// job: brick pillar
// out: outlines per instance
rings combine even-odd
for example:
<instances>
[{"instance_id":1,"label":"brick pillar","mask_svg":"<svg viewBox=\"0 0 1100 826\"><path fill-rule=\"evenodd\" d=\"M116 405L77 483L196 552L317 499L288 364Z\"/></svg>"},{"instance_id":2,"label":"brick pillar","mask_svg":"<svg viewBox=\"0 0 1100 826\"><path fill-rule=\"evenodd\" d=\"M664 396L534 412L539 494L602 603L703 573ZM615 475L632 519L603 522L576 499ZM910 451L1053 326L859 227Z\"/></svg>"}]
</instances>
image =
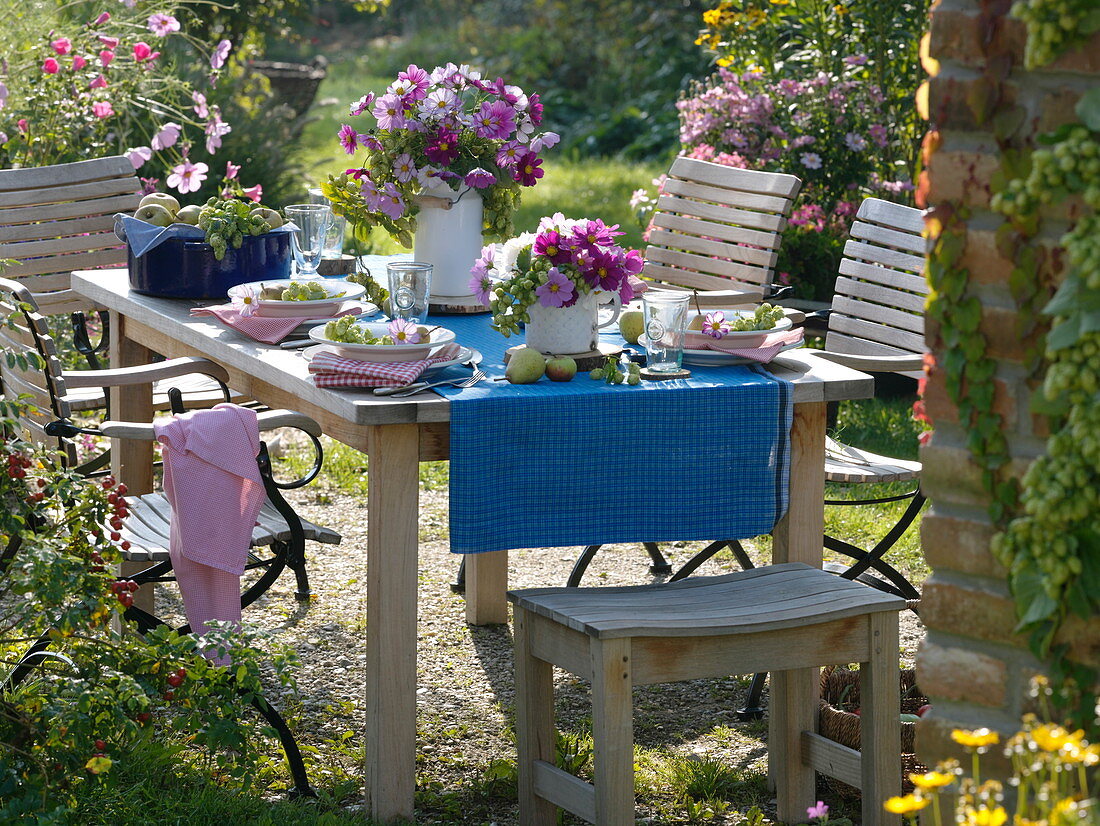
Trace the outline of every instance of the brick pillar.
<instances>
[{"instance_id":1,"label":"brick pillar","mask_svg":"<svg viewBox=\"0 0 1100 826\"><path fill-rule=\"evenodd\" d=\"M999 166L999 148L989 125L975 116L972 104L990 73L986 55L1008 53L1013 63L1002 87L1003 99L1022 106L1027 113L1019 134L1025 141L1075 119L1073 107L1081 93L1100 82L1100 35L1051 65L1031 72L1022 68L1026 30L1021 22L1000 15L997 0L941 0L932 11L930 55L941 65L929 88L929 115L941 134L938 146L928 161L928 205L952 202L969 208L963 264L971 274L969 294L978 296L983 304L982 330L988 342L988 355L997 361L993 407L1001 414L1013 459L1010 470L1018 477L1044 448L1045 422L1029 412L1029 399L1036 386L1025 368L1027 344L1017 328L1017 308L1008 282L1014 263L1000 254L994 236L1003 219L989 209L991 179ZM923 549L933 572L924 587L921 616L929 632L917 660L919 686L930 696L934 711L918 726L917 755L928 764L962 753L949 739L952 728L990 727L1005 735L1016 731L1026 704L1029 677L1039 668L1023 640L1012 633L1017 619L1003 569L988 550L993 532L979 470L967 448L967 433L940 377L929 382L925 404L936 429L932 442L922 450L924 491L934 503L922 524ZM1091 664L1100 663L1100 629L1070 622L1062 635L1073 642L1075 657ZM1053 248L1066 228L1064 209L1055 204L1045 217L1040 243ZM927 340L941 365L946 354L936 326L929 323ZM1051 271L1040 276L1056 284L1058 255L1053 255Z\"/></svg>"}]
</instances>

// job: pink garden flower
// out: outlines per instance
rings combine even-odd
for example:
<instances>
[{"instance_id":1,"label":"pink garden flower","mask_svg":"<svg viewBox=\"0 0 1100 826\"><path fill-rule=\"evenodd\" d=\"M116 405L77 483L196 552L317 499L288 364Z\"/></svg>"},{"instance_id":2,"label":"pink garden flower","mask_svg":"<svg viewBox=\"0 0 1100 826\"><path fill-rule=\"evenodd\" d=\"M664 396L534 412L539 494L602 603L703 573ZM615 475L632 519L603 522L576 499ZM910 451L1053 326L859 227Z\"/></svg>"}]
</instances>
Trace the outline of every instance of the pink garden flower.
<instances>
[{"instance_id":1,"label":"pink garden flower","mask_svg":"<svg viewBox=\"0 0 1100 826\"><path fill-rule=\"evenodd\" d=\"M103 35L99 35L98 40L104 44L109 49L117 49L120 43L119 39L114 37Z\"/></svg>"},{"instance_id":2,"label":"pink garden flower","mask_svg":"<svg viewBox=\"0 0 1100 826\"><path fill-rule=\"evenodd\" d=\"M500 100L491 102L487 101L483 102L478 112L474 115L473 122L475 132L481 137L492 139L506 139L515 129L515 125L512 108Z\"/></svg>"},{"instance_id":3,"label":"pink garden flower","mask_svg":"<svg viewBox=\"0 0 1100 826\"><path fill-rule=\"evenodd\" d=\"M572 280L565 275L556 267L552 267L547 273L546 281L536 288L535 294L540 304L545 307L560 307L572 302L575 296L576 287Z\"/></svg>"},{"instance_id":4,"label":"pink garden flower","mask_svg":"<svg viewBox=\"0 0 1100 826\"><path fill-rule=\"evenodd\" d=\"M207 164L202 162L195 164L185 158L182 163L174 167L166 182L169 187L175 188L182 194L198 191L206 179L209 168Z\"/></svg>"},{"instance_id":5,"label":"pink garden flower","mask_svg":"<svg viewBox=\"0 0 1100 826\"><path fill-rule=\"evenodd\" d=\"M226 169L224 177L228 180L236 179L242 167L227 161L226 165Z\"/></svg>"},{"instance_id":6,"label":"pink garden flower","mask_svg":"<svg viewBox=\"0 0 1100 826\"><path fill-rule=\"evenodd\" d=\"M405 71L399 73L398 78L409 82L412 86L411 93L412 100L422 100L426 95L426 91L429 85L429 77L427 72L414 64L410 64Z\"/></svg>"},{"instance_id":7,"label":"pink garden flower","mask_svg":"<svg viewBox=\"0 0 1100 826\"><path fill-rule=\"evenodd\" d=\"M822 160L820 155L810 152L812 153L802 153L800 157L800 161L805 168L813 170L820 169L822 166Z\"/></svg>"},{"instance_id":8,"label":"pink garden flower","mask_svg":"<svg viewBox=\"0 0 1100 826\"><path fill-rule=\"evenodd\" d=\"M193 109L196 115L200 118L206 118L210 115L206 97L203 93L196 91L192 91L192 100L194 104Z\"/></svg>"},{"instance_id":9,"label":"pink garden flower","mask_svg":"<svg viewBox=\"0 0 1100 826\"><path fill-rule=\"evenodd\" d=\"M393 172L398 181L403 183L407 182L416 176L416 168L410 153L403 153L394 159L393 168Z\"/></svg>"},{"instance_id":10,"label":"pink garden flower","mask_svg":"<svg viewBox=\"0 0 1100 826\"><path fill-rule=\"evenodd\" d=\"M88 62L87 58L80 55L74 55L73 59L73 63L72 67L74 71L78 71L82 69L86 66Z\"/></svg>"},{"instance_id":11,"label":"pink garden flower","mask_svg":"<svg viewBox=\"0 0 1100 826\"><path fill-rule=\"evenodd\" d=\"M400 192L392 182L387 182L383 193L380 193L382 197L380 208L382 212L391 218L396 220L404 214L405 208L405 202Z\"/></svg>"},{"instance_id":12,"label":"pink garden flower","mask_svg":"<svg viewBox=\"0 0 1100 826\"><path fill-rule=\"evenodd\" d=\"M222 137L232 131L232 127L228 124L222 121L218 107L213 107L212 113L213 117L205 124L204 131L207 137L205 143L207 152L212 155L221 147Z\"/></svg>"},{"instance_id":13,"label":"pink garden flower","mask_svg":"<svg viewBox=\"0 0 1100 826\"><path fill-rule=\"evenodd\" d=\"M96 78L89 82L89 89L107 88L108 83L103 74L99 74Z\"/></svg>"},{"instance_id":14,"label":"pink garden flower","mask_svg":"<svg viewBox=\"0 0 1100 826\"><path fill-rule=\"evenodd\" d=\"M57 74L60 69L60 65L56 59L51 57L45 59L42 65L42 71L47 74Z\"/></svg>"},{"instance_id":15,"label":"pink garden flower","mask_svg":"<svg viewBox=\"0 0 1100 826\"><path fill-rule=\"evenodd\" d=\"M7 99L9 95L9 91L4 83L0 82L0 109L3 109L5 107Z\"/></svg>"},{"instance_id":16,"label":"pink garden flower","mask_svg":"<svg viewBox=\"0 0 1100 826\"><path fill-rule=\"evenodd\" d=\"M388 331L395 345L420 343L420 334L418 325L414 322L409 320L399 318L391 321L388 327Z\"/></svg>"},{"instance_id":17,"label":"pink garden flower","mask_svg":"<svg viewBox=\"0 0 1100 826\"><path fill-rule=\"evenodd\" d=\"M174 17L170 15L162 13L155 13L149 17L147 22L148 28L152 33L159 37L168 37L171 33L180 31L181 27L179 21Z\"/></svg>"},{"instance_id":18,"label":"pink garden flower","mask_svg":"<svg viewBox=\"0 0 1100 826\"><path fill-rule=\"evenodd\" d=\"M26 118L20 118L17 122L17 126L20 132L25 135L29 133L29 126L28 122Z\"/></svg>"},{"instance_id":19,"label":"pink garden flower","mask_svg":"<svg viewBox=\"0 0 1100 826\"><path fill-rule=\"evenodd\" d=\"M96 101L92 106L93 114L99 119L104 119L114 114L113 108L110 102L106 101Z\"/></svg>"},{"instance_id":20,"label":"pink garden flower","mask_svg":"<svg viewBox=\"0 0 1100 826\"><path fill-rule=\"evenodd\" d=\"M143 41L139 41L133 45L133 55L136 62L142 62L154 60L159 56L159 52L153 52L150 46Z\"/></svg>"},{"instance_id":21,"label":"pink garden flower","mask_svg":"<svg viewBox=\"0 0 1100 826\"><path fill-rule=\"evenodd\" d=\"M261 201L263 192L262 185L258 184L256 185L242 190L242 195L256 203Z\"/></svg>"},{"instance_id":22,"label":"pink garden flower","mask_svg":"<svg viewBox=\"0 0 1100 826\"><path fill-rule=\"evenodd\" d=\"M152 150L148 147L130 148L124 152L125 157L129 160L135 170L140 169L143 164L151 159L152 155Z\"/></svg>"},{"instance_id":23,"label":"pink garden flower","mask_svg":"<svg viewBox=\"0 0 1100 826\"><path fill-rule=\"evenodd\" d=\"M527 151L521 144L516 141L508 141L500 147L496 158L496 162L499 166L509 168L514 167L516 162L520 155Z\"/></svg>"},{"instance_id":24,"label":"pink garden flower","mask_svg":"<svg viewBox=\"0 0 1100 826\"><path fill-rule=\"evenodd\" d=\"M167 123L155 134L151 142L152 149L158 151L171 147L176 143L183 128L179 124L173 123Z\"/></svg>"},{"instance_id":25,"label":"pink garden flower","mask_svg":"<svg viewBox=\"0 0 1100 826\"><path fill-rule=\"evenodd\" d=\"M523 186L534 186L545 173L541 166L543 161L532 152L526 152L517 157L513 178Z\"/></svg>"},{"instance_id":26,"label":"pink garden flower","mask_svg":"<svg viewBox=\"0 0 1100 826\"><path fill-rule=\"evenodd\" d=\"M213 50L210 57L210 64L212 68L216 70L222 68L228 58L232 45L230 41L226 39L222 39Z\"/></svg>"},{"instance_id":27,"label":"pink garden flower","mask_svg":"<svg viewBox=\"0 0 1100 826\"><path fill-rule=\"evenodd\" d=\"M63 56L69 54L72 49L72 44L69 38L60 38L51 42L51 46L56 53L57 54Z\"/></svg>"},{"instance_id":28,"label":"pink garden flower","mask_svg":"<svg viewBox=\"0 0 1100 826\"><path fill-rule=\"evenodd\" d=\"M731 326L729 322L722 311L718 311L711 313L707 313L702 324L702 332L716 339L720 339L730 332Z\"/></svg>"},{"instance_id":29,"label":"pink garden flower","mask_svg":"<svg viewBox=\"0 0 1100 826\"><path fill-rule=\"evenodd\" d=\"M379 128L391 130L403 128L407 123L403 113L403 105L400 98L391 94L386 94L376 101L372 114L377 119Z\"/></svg>"},{"instance_id":30,"label":"pink garden flower","mask_svg":"<svg viewBox=\"0 0 1100 826\"><path fill-rule=\"evenodd\" d=\"M453 162L458 155L458 135L445 128L441 128L425 150L425 154L429 161L442 166L446 166Z\"/></svg>"},{"instance_id":31,"label":"pink garden flower","mask_svg":"<svg viewBox=\"0 0 1100 826\"><path fill-rule=\"evenodd\" d=\"M111 19L111 15L107 12L102 12L95 20L91 22L90 26L98 26L102 25L107 22Z\"/></svg>"},{"instance_id":32,"label":"pink garden flower","mask_svg":"<svg viewBox=\"0 0 1100 826\"><path fill-rule=\"evenodd\" d=\"M99 55L100 63L103 68L107 68L114 59L115 55L113 51L105 49L100 51Z\"/></svg>"},{"instance_id":33,"label":"pink garden flower","mask_svg":"<svg viewBox=\"0 0 1100 826\"><path fill-rule=\"evenodd\" d=\"M464 178L464 183L469 186L479 189L484 189L496 183L496 178L493 174L482 168L478 167L470 171Z\"/></svg>"},{"instance_id":34,"label":"pink garden flower","mask_svg":"<svg viewBox=\"0 0 1100 826\"><path fill-rule=\"evenodd\" d=\"M350 106L350 116L358 116L368 110L375 99L375 94L371 92L362 97Z\"/></svg>"},{"instance_id":35,"label":"pink garden flower","mask_svg":"<svg viewBox=\"0 0 1100 826\"><path fill-rule=\"evenodd\" d=\"M347 124L342 124L338 133L338 139L346 154L351 155L355 153L358 147L358 132L351 126Z\"/></svg>"},{"instance_id":36,"label":"pink garden flower","mask_svg":"<svg viewBox=\"0 0 1100 826\"><path fill-rule=\"evenodd\" d=\"M548 131L532 140L529 145L532 152L538 153L545 149L552 148L560 142L560 137L556 132Z\"/></svg>"}]
</instances>

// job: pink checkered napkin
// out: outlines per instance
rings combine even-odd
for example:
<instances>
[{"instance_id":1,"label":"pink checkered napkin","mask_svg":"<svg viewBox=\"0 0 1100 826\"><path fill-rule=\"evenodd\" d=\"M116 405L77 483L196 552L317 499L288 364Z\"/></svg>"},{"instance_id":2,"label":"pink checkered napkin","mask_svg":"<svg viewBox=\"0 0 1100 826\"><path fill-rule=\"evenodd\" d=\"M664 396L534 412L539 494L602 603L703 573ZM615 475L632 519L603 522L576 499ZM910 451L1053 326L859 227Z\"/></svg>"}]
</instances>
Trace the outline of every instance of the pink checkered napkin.
<instances>
[{"instance_id":1,"label":"pink checkered napkin","mask_svg":"<svg viewBox=\"0 0 1100 826\"><path fill-rule=\"evenodd\" d=\"M310 320L310 316L296 317L270 317L258 315L242 316L232 304L195 308L190 311L192 316L212 315L225 324L262 343L275 344L283 339L304 322ZM334 317L364 312L363 306L353 302L345 302Z\"/></svg>"},{"instance_id":2,"label":"pink checkered napkin","mask_svg":"<svg viewBox=\"0 0 1100 826\"><path fill-rule=\"evenodd\" d=\"M403 362L367 362L342 357L326 349L319 350L312 357L308 368L317 386L325 388L380 387L397 387L416 381L429 366L455 359L462 350L460 345L452 343L443 347L427 359Z\"/></svg>"},{"instance_id":3,"label":"pink checkered napkin","mask_svg":"<svg viewBox=\"0 0 1100 826\"><path fill-rule=\"evenodd\" d=\"M747 359L764 364L768 363L788 345L802 341L805 331L801 328L771 333L761 331L760 338L750 337L747 342L744 337L735 344L724 339L717 339L704 333L689 330L685 335L685 348L697 350L712 350Z\"/></svg>"}]
</instances>

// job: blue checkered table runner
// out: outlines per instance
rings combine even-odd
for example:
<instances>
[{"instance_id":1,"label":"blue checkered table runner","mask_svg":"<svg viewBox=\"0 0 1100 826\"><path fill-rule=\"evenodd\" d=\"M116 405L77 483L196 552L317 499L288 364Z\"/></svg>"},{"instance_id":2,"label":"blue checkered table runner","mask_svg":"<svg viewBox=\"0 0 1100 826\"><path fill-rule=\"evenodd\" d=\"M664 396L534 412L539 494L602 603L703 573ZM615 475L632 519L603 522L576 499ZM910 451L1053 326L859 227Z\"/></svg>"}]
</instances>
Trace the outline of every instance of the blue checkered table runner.
<instances>
[{"instance_id":1,"label":"blue checkered table runner","mask_svg":"<svg viewBox=\"0 0 1100 826\"><path fill-rule=\"evenodd\" d=\"M621 542L746 538L768 533L787 508L792 386L758 367L691 368L691 379L613 386L581 374L566 384L543 379L529 386L488 380L466 389L438 388L451 402L450 449L450 540L452 553L470 553L533 547L575 546ZM456 331L458 342L483 353L482 368L491 378L504 375L504 350L523 342L522 337L505 338L490 328L490 316L433 316L430 321ZM617 335L604 335L604 340L625 344Z\"/></svg>"}]
</instances>

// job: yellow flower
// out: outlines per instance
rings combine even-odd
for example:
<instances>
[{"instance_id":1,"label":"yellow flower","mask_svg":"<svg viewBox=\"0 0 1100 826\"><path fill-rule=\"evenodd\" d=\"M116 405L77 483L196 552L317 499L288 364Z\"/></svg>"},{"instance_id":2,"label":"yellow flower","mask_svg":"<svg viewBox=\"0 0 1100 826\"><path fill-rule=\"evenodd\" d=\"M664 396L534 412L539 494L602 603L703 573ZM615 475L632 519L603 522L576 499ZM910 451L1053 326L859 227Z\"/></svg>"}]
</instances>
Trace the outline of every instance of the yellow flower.
<instances>
[{"instance_id":1,"label":"yellow flower","mask_svg":"<svg viewBox=\"0 0 1100 826\"><path fill-rule=\"evenodd\" d=\"M929 801L911 794L901 797L891 797L885 802L884 807L889 813L905 815L913 813L922 809L928 805Z\"/></svg>"},{"instance_id":2,"label":"yellow flower","mask_svg":"<svg viewBox=\"0 0 1100 826\"><path fill-rule=\"evenodd\" d=\"M1067 746L1079 747L1084 735L1083 729L1072 733L1060 726L1052 724L1044 724L1033 729L1030 734L1032 740L1043 750L1052 753L1058 752Z\"/></svg>"},{"instance_id":3,"label":"yellow flower","mask_svg":"<svg viewBox=\"0 0 1100 826\"><path fill-rule=\"evenodd\" d=\"M961 730L953 730L951 736L954 741L968 748L982 748L997 744L999 740L998 734L986 728L982 728L973 731Z\"/></svg>"},{"instance_id":4,"label":"yellow flower","mask_svg":"<svg viewBox=\"0 0 1100 826\"><path fill-rule=\"evenodd\" d=\"M704 11L703 16L703 20L706 25L712 27L717 25L721 19L722 11L720 8Z\"/></svg>"},{"instance_id":5,"label":"yellow flower","mask_svg":"<svg viewBox=\"0 0 1100 826\"><path fill-rule=\"evenodd\" d=\"M729 66L732 62L732 58L721 58L716 61L716 64L720 67L725 67Z\"/></svg>"},{"instance_id":6,"label":"yellow flower","mask_svg":"<svg viewBox=\"0 0 1100 826\"><path fill-rule=\"evenodd\" d=\"M1003 826L1007 819L1007 813L1003 807L997 807L993 809L984 808L977 810L968 807L966 812L967 818L966 823L975 826Z\"/></svg>"},{"instance_id":7,"label":"yellow flower","mask_svg":"<svg viewBox=\"0 0 1100 826\"><path fill-rule=\"evenodd\" d=\"M936 789L941 788L951 783L954 779L954 775L947 773L935 771L930 771L924 774L910 774L909 778L918 789Z\"/></svg>"},{"instance_id":8,"label":"yellow flower","mask_svg":"<svg viewBox=\"0 0 1100 826\"><path fill-rule=\"evenodd\" d=\"M849 13L849 9L846 7L838 4L834 6L834 12L839 15L844 15Z\"/></svg>"},{"instance_id":9,"label":"yellow flower","mask_svg":"<svg viewBox=\"0 0 1100 826\"><path fill-rule=\"evenodd\" d=\"M1078 809L1079 805L1076 799L1067 797L1058 801L1053 808L1050 819L1050 823L1059 826L1064 823L1067 826L1080 820L1080 817Z\"/></svg>"}]
</instances>

